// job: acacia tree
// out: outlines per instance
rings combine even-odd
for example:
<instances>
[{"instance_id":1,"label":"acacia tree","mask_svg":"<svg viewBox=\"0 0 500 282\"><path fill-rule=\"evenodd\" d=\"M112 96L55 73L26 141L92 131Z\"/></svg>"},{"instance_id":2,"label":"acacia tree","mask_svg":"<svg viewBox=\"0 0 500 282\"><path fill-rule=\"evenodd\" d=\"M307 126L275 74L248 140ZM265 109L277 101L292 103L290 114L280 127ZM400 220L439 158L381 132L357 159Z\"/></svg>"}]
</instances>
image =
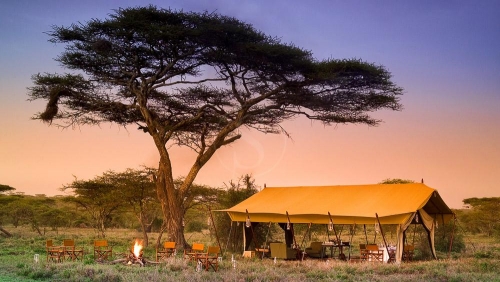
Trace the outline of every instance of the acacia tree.
<instances>
[{"instance_id":1,"label":"acacia tree","mask_svg":"<svg viewBox=\"0 0 500 282\"><path fill-rule=\"evenodd\" d=\"M105 231L114 213L118 212L122 206L122 201L118 200L120 196L118 188L105 177L101 176L90 180L80 180L76 179L71 183L65 186L60 190L72 190L76 197L66 197L67 202L72 202L89 214L92 219L92 225L100 237L105 237Z\"/></svg>"},{"instance_id":2,"label":"acacia tree","mask_svg":"<svg viewBox=\"0 0 500 282\"><path fill-rule=\"evenodd\" d=\"M126 171L119 173L111 171L104 173L103 178L106 178L115 188L118 196L113 202L121 202L122 208L131 210L139 222L140 223L143 235L143 244L147 247L149 243L148 236L153 222L161 213L160 208L156 200L155 185L151 176L153 172L149 169L138 170L128 169Z\"/></svg>"},{"instance_id":3,"label":"acacia tree","mask_svg":"<svg viewBox=\"0 0 500 282\"><path fill-rule=\"evenodd\" d=\"M10 202L14 199L11 196L7 197L2 197L2 193L7 192L11 192L15 190L16 189L8 185L0 184L0 231L0 235L7 237L11 237L12 235L10 232L3 228L2 224L4 215L8 213L8 211L4 208L8 205L6 204Z\"/></svg>"},{"instance_id":4,"label":"acacia tree","mask_svg":"<svg viewBox=\"0 0 500 282\"><path fill-rule=\"evenodd\" d=\"M475 198L468 198L463 200L463 204L470 205L470 210L463 211L459 217L460 221L464 222L468 229L474 233L483 233L489 236L495 235L500 237L500 219L497 217L500 212L500 197L480 198L473 197Z\"/></svg>"},{"instance_id":5,"label":"acacia tree","mask_svg":"<svg viewBox=\"0 0 500 282\"><path fill-rule=\"evenodd\" d=\"M56 25L49 33L50 42L65 44L65 50L57 59L63 66L77 72L72 74L40 74L33 76L34 87L29 88L30 100L47 99L47 109L33 117L51 123L55 120L60 120L59 126L92 125L109 122L125 126L133 124L152 137L160 157L156 181L157 193L171 238L180 246L185 245L182 223L185 197L200 170L220 148L241 138L240 127L252 128L265 133L287 133L281 125L283 121L300 116L329 125L339 123L357 123L375 125L380 122L370 116L369 112L384 108L400 110L399 96L403 90L392 82L390 73L382 66L364 62L358 59L339 59L318 60L313 58L311 52L281 41L256 30L250 25L234 18L212 13L199 13L169 10L149 6L115 10L106 20L95 19L65 27ZM187 146L197 153L190 170L179 187L175 185L169 148L173 145Z\"/></svg>"}]
</instances>

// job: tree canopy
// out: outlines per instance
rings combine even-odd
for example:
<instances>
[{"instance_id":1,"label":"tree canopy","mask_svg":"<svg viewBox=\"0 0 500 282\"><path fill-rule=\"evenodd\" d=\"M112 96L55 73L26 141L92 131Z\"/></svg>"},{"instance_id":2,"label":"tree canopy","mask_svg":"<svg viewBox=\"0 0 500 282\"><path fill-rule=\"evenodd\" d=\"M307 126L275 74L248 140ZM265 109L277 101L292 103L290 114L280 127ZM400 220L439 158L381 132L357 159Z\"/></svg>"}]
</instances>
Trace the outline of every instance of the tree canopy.
<instances>
[{"instance_id":1,"label":"tree canopy","mask_svg":"<svg viewBox=\"0 0 500 282\"><path fill-rule=\"evenodd\" d=\"M241 138L239 128L243 126L267 133L288 133L281 125L283 121L300 116L329 125L340 123L356 123L376 125L381 121L372 117L369 113L381 109L400 110L399 96L404 91L391 81L391 74L383 66L356 59L314 59L311 52L258 31L250 25L234 18L213 13L199 13L169 10L148 6L115 10L106 20L94 19L66 27L56 26L49 32L50 42L65 44L65 51L56 59L66 68L75 72L63 74L38 74L33 76L34 87L29 88L30 100L42 99L47 101L46 109L33 117L50 123L60 119L60 126L94 125L109 121L123 126L134 125L151 136L160 155L157 182L157 190L165 217L175 238L182 236L183 201L198 173L218 149ZM172 145L187 146L195 151L197 155L189 172L180 186L174 185L169 149ZM181 246L184 240L176 240Z\"/></svg>"},{"instance_id":2,"label":"tree canopy","mask_svg":"<svg viewBox=\"0 0 500 282\"><path fill-rule=\"evenodd\" d=\"M0 194L3 193L7 192L11 192L15 190L16 189L8 185L0 184Z\"/></svg>"}]
</instances>

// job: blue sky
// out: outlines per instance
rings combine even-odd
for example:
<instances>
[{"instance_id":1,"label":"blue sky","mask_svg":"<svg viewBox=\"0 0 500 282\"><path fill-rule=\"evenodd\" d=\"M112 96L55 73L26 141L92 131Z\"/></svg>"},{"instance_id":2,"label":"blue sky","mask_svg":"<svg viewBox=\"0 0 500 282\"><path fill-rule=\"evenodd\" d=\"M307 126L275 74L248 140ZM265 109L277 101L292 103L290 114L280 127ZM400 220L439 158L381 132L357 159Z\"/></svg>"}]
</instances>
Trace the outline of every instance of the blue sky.
<instances>
[{"instance_id":1,"label":"blue sky","mask_svg":"<svg viewBox=\"0 0 500 282\"><path fill-rule=\"evenodd\" d=\"M103 18L115 8L152 4L165 8L215 12L235 17L253 25L261 31L308 50L319 60L330 58L357 58L386 66L392 72L394 81L405 89L402 112L378 112L374 114L385 122L374 128L351 125L326 128L300 119L285 124L293 136L293 141L277 136L264 136L249 131L239 143L221 151L200 175L197 182L214 186L220 186L244 173L252 173L260 185L275 186L359 184L375 183L387 178L408 178L417 181L423 177L428 185L439 190L444 199L454 207L460 207L462 199L470 197L500 196L500 90L500 1L192 1L21 1L0 3L0 183L10 185L29 194L42 193L50 195L61 193L58 188L72 180L74 175L80 178L91 178L109 169L120 171L128 167L137 167L143 164L155 165L157 158L151 140L132 129L126 130L107 125L97 128L84 127L62 130L29 119L33 114L44 109L43 102L27 102L26 90L31 84L30 75L46 72L66 72L53 60L65 47L49 43L46 33L54 25L67 25L95 18ZM192 157L188 151L176 149L179 153L173 154L177 175L185 174ZM244 151L254 151L253 156L244 155Z\"/></svg>"}]
</instances>

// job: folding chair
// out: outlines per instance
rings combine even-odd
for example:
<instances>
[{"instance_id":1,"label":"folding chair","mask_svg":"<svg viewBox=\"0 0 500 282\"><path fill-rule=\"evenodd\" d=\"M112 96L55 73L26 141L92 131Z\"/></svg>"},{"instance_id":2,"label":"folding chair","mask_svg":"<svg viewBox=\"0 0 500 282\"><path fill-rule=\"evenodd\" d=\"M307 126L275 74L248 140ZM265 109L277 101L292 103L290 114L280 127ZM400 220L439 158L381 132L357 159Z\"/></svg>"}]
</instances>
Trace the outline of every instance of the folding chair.
<instances>
[{"instance_id":1,"label":"folding chair","mask_svg":"<svg viewBox=\"0 0 500 282\"><path fill-rule=\"evenodd\" d=\"M368 253L368 261L372 261L383 262L383 250L380 250L377 244L370 244L366 246L366 249Z\"/></svg>"},{"instance_id":2,"label":"folding chair","mask_svg":"<svg viewBox=\"0 0 500 282\"><path fill-rule=\"evenodd\" d=\"M216 272L218 271L218 260L220 251L220 247L216 246L209 246L206 254L200 255L198 257L198 261L200 261L204 266L206 271L209 271L210 267Z\"/></svg>"},{"instance_id":3,"label":"folding chair","mask_svg":"<svg viewBox=\"0 0 500 282\"><path fill-rule=\"evenodd\" d=\"M404 245L403 249L402 258L403 261L408 262L413 260L414 252L414 246L412 245Z\"/></svg>"},{"instance_id":4,"label":"folding chair","mask_svg":"<svg viewBox=\"0 0 500 282\"><path fill-rule=\"evenodd\" d=\"M185 259L189 259L191 261L197 262L197 256L204 253L204 244L197 243L193 243L192 248L190 249L185 249L184 252L184 257Z\"/></svg>"},{"instance_id":5,"label":"folding chair","mask_svg":"<svg viewBox=\"0 0 500 282\"><path fill-rule=\"evenodd\" d=\"M62 261L64 258L64 251L63 247L59 246L54 246L53 244L53 240L46 240L47 261L48 262L50 261L55 262L62 262Z\"/></svg>"},{"instance_id":6,"label":"folding chair","mask_svg":"<svg viewBox=\"0 0 500 282\"><path fill-rule=\"evenodd\" d=\"M94 243L94 259L98 261L101 261L106 260L112 256L112 247L107 245L108 244L107 240L95 240Z\"/></svg>"},{"instance_id":7,"label":"folding chair","mask_svg":"<svg viewBox=\"0 0 500 282\"><path fill-rule=\"evenodd\" d=\"M174 242L164 242L163 246L157 248L156 251L156 262L158 262L160 260L165 259L169 257L174 256L176 252L176 243Z\"/></svg>"},{"instance_id":8,"label":"folding chair","mask_svg":"<svg viewBox=\"0 0 500 282\"><path fill-rule=\"evenodd\" d=\"M366 248L366 244L359 244L360 248L360 257L361 261L368 261L369 257L368 259L369 254L368 256L369 251Z\"/></svg>"},{"instance_id":9,"label":"folding chair","mask_svg":"<svg viewBox=\"0 0 500 282\"><path fill-rule=\"evenodd\" d=\"M75 243L73 239L64 239L63 242L63 247L64 255L65 259L70 259L74 261L77 260L83 260L84 254L84 252L82 248L77 248L75 247Z\"/></svg>"}]
</instances>

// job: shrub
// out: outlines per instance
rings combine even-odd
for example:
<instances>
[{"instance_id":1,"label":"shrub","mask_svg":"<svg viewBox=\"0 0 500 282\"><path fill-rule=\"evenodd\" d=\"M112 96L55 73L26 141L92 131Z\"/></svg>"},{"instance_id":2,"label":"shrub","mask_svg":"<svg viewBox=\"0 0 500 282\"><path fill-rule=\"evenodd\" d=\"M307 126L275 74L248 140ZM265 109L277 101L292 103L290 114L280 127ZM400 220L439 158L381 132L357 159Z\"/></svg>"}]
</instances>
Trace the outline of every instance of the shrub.
<instances>
[{"instance_id":1,"label":"shrub","mask_svg":"<svg viewBox=\"0 0 500 282\"><path fill-rule=\"evenodd\" d=\"M207 225L201 222L197 221L191 221L187 223L185 229L186 232L200 232L208 227Z\"/></svg>"}]
</instances>

